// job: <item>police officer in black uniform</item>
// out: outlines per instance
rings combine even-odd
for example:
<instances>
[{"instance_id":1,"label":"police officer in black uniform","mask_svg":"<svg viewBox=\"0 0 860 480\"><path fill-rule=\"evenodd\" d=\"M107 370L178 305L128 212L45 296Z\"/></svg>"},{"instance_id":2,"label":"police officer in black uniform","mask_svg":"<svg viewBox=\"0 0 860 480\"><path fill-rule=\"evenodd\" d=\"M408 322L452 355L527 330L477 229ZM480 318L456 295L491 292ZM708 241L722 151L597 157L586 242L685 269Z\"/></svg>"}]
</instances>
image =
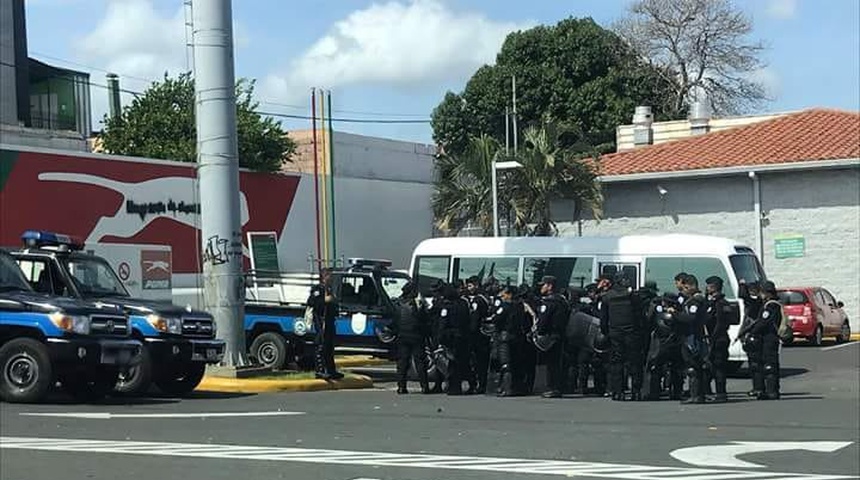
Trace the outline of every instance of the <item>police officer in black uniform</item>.
<instances>
[{"instance_id":1,"label":"police officer in black uniform","mask_svg":"<svg viewBox=\"0 0 860 480\"><path fill-rule=\"evenodd\" d=\"M515 354L517 369L515 390L524 395L532 395L534 388L538 355L538 351L533 342L529 340L536 331L538 318L537 314L539 298L528 284L524 284L519 287L514 302L522 313L519 326L519 341L516 345Z\"/></svg>"},{"instance_id":2,"label":"police officer in black uniform","mask_svg":"<svg viewBox=\"0 0 860 480\"><path fill-rule=\"evenodd\" d=\"M608 331L611 348L610 371L610 388L613 400L618 401L625 400L624 388L627 382L627 375L631 377L632 400L637 401L641 399L642 377L642 366L639 328L633 300L627 284L627 277L619 273L612 281L610 290L604 294L601 300L601 331ZM627 373L623 373L626 367Z\"/></svg>"},{"instance_id":3,"label":"police officer in black uniform","mask_svg":"<svg viewBox=\"0 0 860 480\"><path fill-rule=\"evenodd\" d=\"M754 390L763 386L763 390L759 390L755 395L759 400L775 400L780 398L780 392L779 377L780 373L778 328L782 320L782 307L778 300L776 288L773 282L766 281L761 284L760 290L762 303L757 317L746 329L742 328L743 339L753 377Z\"/></svg>"},{"instance_id":4,"label":"police officer in black uniform","mask_svg":"<svg viewBox=\"0 0 860 480\"><path fill-rule=\"evenodd\" d=\"M456 287L448 285L443 288L443 297L440 307L440 343L448 350L449 365L446 379L448 395L462 395L462 381L468 378L469 351L468 353L469 315L468 306L460 299Z\"/></svg>"},{"instance_id":5,"label":"police officer in black uniform","mask_svg":"<svg viewBox=\"0 0 860 480\"><path fill-rule=\"evenodd\" d=\"M493 344L499 378L498 396L503 397L516 395L516 380L519 370L516 364L516 354L520 342L522 319L524 312L522 305L515 302L516 287L506 286L501 290L498 306L493 313L494 336Z\"/></svg>"},{"instance_id":6,"label":"police officer in black uniform","mask_svg":"<svg viewBox=\"0 0 860 480\"><path fill-rule=\"evenodd\" d=\"M670 386L670 398L674 400L680 400L683 387L683 362L681 356L681 335L674 315L669 309L674 306L679 307L675 294L667 294L653 299L648 315L652 333L645 368L645 377L643 383L643 397L649 400L659 400L663 389L663 376L668 374Z\"/></svg>"},{"instance_id":7,"label":"police officer in black uniform","mask_svg":"<svg viewBox=\"0 0 860 480\"><path fill-rule=\"evenodd\" d=\"M705 404L704 387L705 389L706 373L709 368L709 354L707 340L707 326L708 318L706 297L699 291L697 278L693 275L686 275L682 281L682 293L683 301L680 311L676 312L679 323L684 326L684 337L682 341L682 354L685 363L690 393L690 397L681 403Z\"/></svg>"},{"instance_id":8,"label":"police officer in black uniform","mask_svg":"<svg viewBox=\"0 0 860 480\"><path fill-rule=\"evenodd\" d=\"M551 346L544 351L547 367L547 382L548 390L541 395L545 398L561 398L565 384L565 367L564 363L565 335L570 308L565 298L556 291L556 278L552 276L544 276L539 284L541 289L541 298L537 313L538 320L536 332L539 337L550 338Z\"/></svg>"},{"instance_id":9,"label":"police officer in black uniform","mask_svg":"<svg viewBox=\"0 0 860 480\"><path fill-rule=\"evenodd\" d=\"M490 300L479 290L480 280L476 275L468 279L466 283L466 294L465 299L469 306L470 314L469 333L471 364L473 374L470 379L469 391L482 395L486 390L490 353L490 338L481 333L481 326L490 314Z\"/></svg>"},{"instance_id":10,"label":"police officer in black uniform","mask_svg":"<svg viewBox=\"0 0 860 480\"><path fill-rule=\"evenodd\" d=\"M429 330L429 315L423 301L417 297L417 287L410 282L402 287L402 293L396 304L397 310L394 320L394 332L397 336L397 348L399 356L397 365L398 381L398 394L408 394L407 381L410 362L414 362L414 366L421 386L422 393L430 393L427 371L425 349L425 339Z\"/></svg>"},{"instance_id":11,"label":"police officer in black uniform","mask_svg":"<svg viewBox=\"0 0 860 480\"><path fill-rule=\"evenodd\" d=\"M337 300L332 292L331 283L331 269L325 268L320 271L320 282L312 287L306 305L312 308L315 333L314 341L315 345L315 377L326 380L343 378L343 374L336 371L334 358L335 321L339 308Z\"/></svg>"},{"instance_id":12,"label":"police officer in black uniform","mask_svg":"<svg viewBox=\"0 0 860 480\"><path fill-rule=\"evenodd\" d=\"M727 400L726 386L730 339L728 333L729 322L728 313L729 305L723 293L723 280L717 276L711 276L706 279L709 342L710 346L711 372L714 382L714 388L715 394L711 402L724 404Z\"/></svg>"},{"instance_id":13,"label":"police officer in black uniform","mask_svg":"<svg viewBox=\"0 0 860 480\"><path fill-rule=\"evenodd\" d=\"M752 381L752 390L748 392L749 397L759 397L764 390L764 381L763 362L761 358L761 336L752 334L752 328L759 318L763 304L760 290L762 286L757 282L752 282L748 284L742 279L739 283L739 297L744 303L744 318L737 337L742 343L743 348L748 357L749 370Z\"/></svg>"}]
</instances>

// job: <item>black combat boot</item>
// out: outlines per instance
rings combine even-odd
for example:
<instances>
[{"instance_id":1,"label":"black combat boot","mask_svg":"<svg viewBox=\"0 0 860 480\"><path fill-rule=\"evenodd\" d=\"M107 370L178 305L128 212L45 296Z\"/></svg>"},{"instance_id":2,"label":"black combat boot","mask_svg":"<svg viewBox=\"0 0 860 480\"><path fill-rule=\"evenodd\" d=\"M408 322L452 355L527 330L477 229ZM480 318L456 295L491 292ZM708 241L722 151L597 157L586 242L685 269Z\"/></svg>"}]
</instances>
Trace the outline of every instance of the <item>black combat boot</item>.
<instances>
[{"instance_id":1,"label":"black combat boot","mask_svg":"<svg viewBox=\"0 0 860 480\"><path fill-rule=\"evenodd\" d=\"M715 394L712 400L712 403L727 403L726 382L726 376L724 371L718 371L714 373Z\"/></svg>"},{"instance_id":2,"label":"black combat boot","mask_svg":"<svg viewBox=\"0 0 860 480\"><path fill-rule=\"evenodd\" d=\"M688 369L688 377L690 394L689 398L681 401L682 404L701 404L705 403L703 388L704 387L700 373L692 369Z\"/></svg>"}]
</instances>

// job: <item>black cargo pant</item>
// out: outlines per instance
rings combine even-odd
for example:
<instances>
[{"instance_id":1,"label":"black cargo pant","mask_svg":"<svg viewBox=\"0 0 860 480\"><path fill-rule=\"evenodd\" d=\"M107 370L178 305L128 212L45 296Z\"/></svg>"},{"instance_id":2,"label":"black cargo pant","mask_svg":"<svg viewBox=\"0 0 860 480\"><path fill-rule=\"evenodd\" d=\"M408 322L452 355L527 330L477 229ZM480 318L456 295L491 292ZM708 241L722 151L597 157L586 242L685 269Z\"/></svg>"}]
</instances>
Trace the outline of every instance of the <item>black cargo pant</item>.
<instances>
[{"instance_id":1,"label":"black cargo pant","mask_svg":"<svg viewBox=\"0 0 860 480\"><path fill-rule=\"evenodd\" d=\"M489 370L491 343L490 338L479 332L471 334L471 346L470 350L473 374L469 381L470 389L476 390L477 393L484 393L486 389Z\"/></svg>"},{"instance_id":2,"label":"black cargo pant","mask_svg":"<svg viewBox=\"0 0 860 480\"><path fill-rule=\"evenodd\" d=\"M628 374L632 384L632 391L638 395L641 390L643 363L641 357L640 335L638 329L631 325L629 326L618 326L610 327L609 333L611 349L610 372L610 389L614 395L623 395L627 381Z\"/></svg>"},{"instance_id":3,"label":"black cargo pant","mask_svg":"<svg viewBox=\"0 0 860 480\"><path fill-rule=\"evenodd\" d=\"M544 352L544 356L547 370L547 385L548 391L555 391L564 394L567 375L566 376L565 339L563 335L548 351Z\"/></svg>"},{"instance_id":4,"label":"black cargo pant","mask_svg":"<svg viewBox=\"0 0 860 480\"><path fill-rule=\"evenodd\" d=\"M335 323L334 319L322 321L315 321L315 335L314 339L315 345L315 369L317 374L326 374L330 375L336 372L334 357Z\"/></svg>"},{"instance_id":5,"label":"black cargo pant","mask_svg":"<svg viewBox=\"0 0 860 480\"><path fill-rule=\"evenodd\" d=\"M711 375L714 381L714 390L716 394L722 395L726 394L727 375L730 339L727 335L722 335L711 339Z\"/></svg>"},{"instance_id":6,"label":"black cargo pant","mask_svg":"<svg viewBox=\"0 0 860 480\"><path fill-rule=\"evenodd\" d=\"M663 375L668 371L670 386L670 397L676 400L680 399L683 387L683 374L684 366L679 343L667 338L661 338L655 335L652 339L645 367L642 396L650 400L658 400L663 390Z\"/></svg>"},{"instance_id":7,"label":"black cargo pant","mask_svg":"<svg viewBox=\"0 0 860 480\"><path fill-rule=\"evenodd\" d=\"M450 395L457 395L462 394L462 381L470 379L470 367L469 342L467 337L458 336L447 339L445 343L446 348L452 353L453 359L449 365L446 379L447 385L447 393Z\"/></svg>"},{"instance_id":8,"label":"black cargo pant","mask_svg":"<svg viewBox=\"0 0 860 480\"><path fill-rule=\"evenodd\" d=\"M427 366L425 362L426 354L423 340L419 339L414 339L404 338L399 340L397 347L398 351L397 373L398 377L398 387L402 388L406 388L410 363L414 363L415 370L422 388L428 388L429 383L428 381Z\"/></svg>"},{"instance_id":9,"label":"black cargo pant","mask_svg":"<svg viewBox=\"0 0 860 480\"><path fill-rule=\"evenodd\" d=\"M515 388L518 393L525 395L530 395L534 392L534 388L538 358L538 352L535 346L527 340L522 339L514 343L514 352L517 367L516 372Z\"/></svg>"}]
</instances>

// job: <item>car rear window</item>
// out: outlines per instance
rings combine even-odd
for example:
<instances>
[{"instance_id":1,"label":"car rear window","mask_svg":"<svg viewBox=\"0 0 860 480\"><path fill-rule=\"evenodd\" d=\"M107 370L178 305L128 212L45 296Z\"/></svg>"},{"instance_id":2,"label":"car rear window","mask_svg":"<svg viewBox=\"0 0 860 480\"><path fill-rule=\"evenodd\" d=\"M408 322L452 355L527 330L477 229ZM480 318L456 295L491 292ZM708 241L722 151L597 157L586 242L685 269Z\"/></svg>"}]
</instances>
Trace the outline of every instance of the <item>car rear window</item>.
<instances>
[{"instance_id":1,"label":"car rear window","mask_svg":"<svg viewBox=\"0 0 860 480\"><path fill-rule=\"evenodd\" d=\"M791 305L808 303L808 299L804 292L800 291L781 291L778 293L780 301L783 305Z\"/></svg>"}]
</instances>

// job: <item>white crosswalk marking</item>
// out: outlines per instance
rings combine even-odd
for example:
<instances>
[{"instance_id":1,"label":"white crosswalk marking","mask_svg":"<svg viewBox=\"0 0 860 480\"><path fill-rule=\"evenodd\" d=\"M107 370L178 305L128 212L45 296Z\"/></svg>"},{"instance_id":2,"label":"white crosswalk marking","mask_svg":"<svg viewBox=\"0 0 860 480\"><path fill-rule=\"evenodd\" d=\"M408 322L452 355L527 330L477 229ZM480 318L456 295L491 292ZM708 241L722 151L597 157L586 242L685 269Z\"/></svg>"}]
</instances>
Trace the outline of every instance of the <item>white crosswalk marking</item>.
<instances>
[{"instance_id":1,"label":"white crosswalk marking","mask_svg":"<svg viewBox=\"0 0 860 480\"><path fill-rule=\"evenodd\" d=\"M80 439L4 437L0 438L0 449L8 449L163 456L313 463L365 466L480 471L514 474L570 476L635 480L832 480L858 478L849 476L696 468L686 468L589 462L420 454L371 452L256 446L96 440Z\"/></svg>"}]
</instances>

